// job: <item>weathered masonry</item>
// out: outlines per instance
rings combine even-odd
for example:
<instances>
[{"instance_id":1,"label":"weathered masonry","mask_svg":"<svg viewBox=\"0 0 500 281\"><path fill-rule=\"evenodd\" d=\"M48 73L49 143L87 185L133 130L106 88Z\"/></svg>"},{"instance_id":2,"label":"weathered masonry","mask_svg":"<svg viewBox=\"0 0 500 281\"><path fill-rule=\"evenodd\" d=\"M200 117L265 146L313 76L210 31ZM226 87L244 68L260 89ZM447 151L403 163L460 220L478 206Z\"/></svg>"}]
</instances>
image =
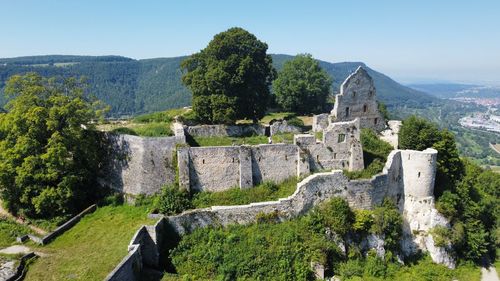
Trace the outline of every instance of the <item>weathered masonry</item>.
<instances>
[{"instance_id":1,"label":"weathered masonry","mask_svg":"<svg viewBox=\"0 0 500 281\"><path fill-rule=\"evenodd\" d=\"M318 141L315 136L307 134L295 135L294 144L273 144L249 146L195 147L185 147L179 148L177 156L178 160L179 180L181 188L196 191L221 191L233 187L248 188L266 181L280 182L290 177L310 174L311 172L332 169L361 170L364 166L362 150L360 142L359 121L332 123L324 132L322 141Z\"/></svg>"},{"instance_id":2,"label":"weathered masonry","mask_svg":"<svg viewBox=\"0 0 500 281\"><path fill-rule=\"evenodd\" d=\"M189 233L198 228L212 225L253 224L259 214L276 214L280 220L287 220L307 213L310 209L324 201L334 197L344 198L353 209L371 209L380 204L385 198L389 198L395 202L403 216L403 237L401 243L402 253L407 256L415 253L419 250L429 253L433 261L451 267L455 267L455 262L448 248L435 245L431 232L435 226L449 227L448 221L435 209L433 193L437 154L433 148L422 151L402 150L393 150L389 156L382 173L374 176L370 179L350 180L339 170L311 175L297 184L297 188L293 195L276 201L262 202L236 206L215 206L207 208L191 210L175 216L161 217L155 225L141 227L136 233L129 246L129 253L122 261L108 276L105 280L140 280L142 267L159 267L160 255L167 250L161 247L168 241L175 241L178 237Z\"/></svg>"},{"instance_id":3,"label":"weathered masonry","mask_svg":"<svg viewBox=\"0 0 500 281\"><path fill-rule=\"evenodd\" d=\"M376 90L373 81L364 68L360 67L344 81L340 89L340 94L335 95L335 102L333 110L329 114L322 114L314 116L313 121L313 131L320 131L333 122L346 121L350 121L359 118L361 128L371 128L377 131L382 131L386 126L384 118L378 109L378 104L376 98Z\"/></svg>"}]
</instances>

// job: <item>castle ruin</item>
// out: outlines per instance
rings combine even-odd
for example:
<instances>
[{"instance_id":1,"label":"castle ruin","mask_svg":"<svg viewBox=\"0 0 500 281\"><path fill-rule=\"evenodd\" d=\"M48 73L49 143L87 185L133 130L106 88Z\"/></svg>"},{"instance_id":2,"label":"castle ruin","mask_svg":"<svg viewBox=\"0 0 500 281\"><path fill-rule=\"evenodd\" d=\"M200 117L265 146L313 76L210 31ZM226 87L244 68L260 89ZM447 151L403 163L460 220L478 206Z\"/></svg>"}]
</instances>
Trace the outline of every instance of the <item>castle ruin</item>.
<instances>
[{"instance_id":1,"label":"castle ruin","mask_svg":"<svg viewBox=\"0 0 500 281\"><path fill-rule=\"evenodd\" d=\"M115 138L119 158L114 160L111 168L114 172L112 178L107 180L116 190L133 195L158 193L164 183L174 183L177 171L180 188L192 191L222 191L233 187L250 188L264 181L278 182L290 177L308 176L297 184L297 188L293 195L275 201L236 206L217 206L201 209L190 210L178 215L166 217L157 214L158 222L153 226L144 226L139 229L129 245L129 253L106 280L138 280L134 276L143 266L154 267L159 265L162 244L197 228L213 225L246 224L255 222L256 216L263 213L276 213L281 221L303 215L316 205L333 197L343 197L354 209L371 209L381 204L384 198L389 198L396 203L403 218L403 234L401 245L403 255L410 255L419 251L428 252L434 262L454 268L455 264L448 248L435 246L431 231L436 226L449 227L449 223L435 208L433 195L435 179L437 151L430 148L423 151L397 150L397 131L401 123L392 122L389 131L385 136L396 148L389 155L383 171L369 179L350 180L344 175L342 170L358 171L364 168L363 152L360 140L360 129L370 128L380 132L386 128L386 121L379 112L373 80L361 66L344 81L336 98L334 107L330 114L321 114L313 117L313 131L323 133L320 141L313 134L295 134L293 144L270 144L249 146L185 147L186 132L195 132L178 124L174 125L175 137L143 139L138 137L122 136ZM198 128L200 134L218 132L220 128L211 126L207 133ZM170 237L172 229L177 237Z\"/></svg>"}]
</instances>

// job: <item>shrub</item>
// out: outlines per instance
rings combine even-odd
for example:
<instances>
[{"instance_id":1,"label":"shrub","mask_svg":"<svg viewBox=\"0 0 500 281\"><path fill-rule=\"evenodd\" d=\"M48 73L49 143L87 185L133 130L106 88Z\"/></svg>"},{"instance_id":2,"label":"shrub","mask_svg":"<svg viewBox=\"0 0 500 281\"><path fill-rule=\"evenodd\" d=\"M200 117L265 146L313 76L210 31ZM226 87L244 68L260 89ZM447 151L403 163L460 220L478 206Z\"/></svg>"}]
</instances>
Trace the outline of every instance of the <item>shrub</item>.
<instances>
[{"instance_id":1,"label":"shrub","mask_svg":"<svg viewBox=\"0 0 500 281\"><path fill-rule=\"evenodd\" d=\"M355 232L362 233L366 233L370 230L373 223L373 212L369 210L354 210L355 218L353 225L353 229Z\"/></svg>"},{"instance_id":2,"label":"shrub","mask_svg":"<svg viewBox=\"0 0 500 281\"><path fill-rule=\"evenodd\" d=\"M385 199L380 207L375 208L372 228L372 232L378 235L383 235L386 249L387 250L398 252L399 248L399 242L401 238L402 234L402 217L394 203L388 199Z\"/></svg>"},{"instance_id":3,"label":"shrub","mask_svg":"<svg viewBox=\"0 0 500 281\"><path fill-rule=\"evenodd\" d=\"M339 275L346 279L348 279L357 276L361 277L363 274L363 264L359 259L356 259L352 260L348 260L347 262L343 263L340 264L338 270Z\"/></svg>"},{"instance_id":4,"label":"shrub","mask_svg":"<svg viewBox=\"0 0 500 281\"><path fill-rule=\"evenodd\" d=\"M326 227L330 228L336 233L344 238L350 231L352 227L354 220L354 214L345 200L339 197L334 197L320 206L320 211L323 216L324 223Z\"/></svg>"},{"instance_id":5,"label":"shrub","mask_svg":"<svg viewBox=\"0 0 500 281\"><path fill-rule=\"evenodd\" d=\"M447 246L450 242L450 238L451 234L450 229L447 228L442 226L437 226L433 228L432 228L430 232L433 238L435 246L439 247L443 247Z\"/></svg>"},{"instance_id":6,"label":"shrub","mask_svg":"<svg viewBox=\"0 0 500 281\"><path fill-rule=\"evenodd\" d=\"M286 120L289 126L290 125L295 126L300 128L303 127L304 127L304 123L302 119L298 119L300 118L293 116L295 117L292 117L288 119L286 119Z\"/></svg>"},{"instance_id":7,"label":"shrub","mask_svg":"<svg viewBox=\"0 0 500 281\"><path fill-rule=\"evenodd\" d=\"M191 204L188 191L179 189L178 187L171 185L164 187L160 195L154 199L154 206L156 210L160 213L167 215L172 215L180 213L185 210L191 208Z\"/></svg>"}]
</instances>

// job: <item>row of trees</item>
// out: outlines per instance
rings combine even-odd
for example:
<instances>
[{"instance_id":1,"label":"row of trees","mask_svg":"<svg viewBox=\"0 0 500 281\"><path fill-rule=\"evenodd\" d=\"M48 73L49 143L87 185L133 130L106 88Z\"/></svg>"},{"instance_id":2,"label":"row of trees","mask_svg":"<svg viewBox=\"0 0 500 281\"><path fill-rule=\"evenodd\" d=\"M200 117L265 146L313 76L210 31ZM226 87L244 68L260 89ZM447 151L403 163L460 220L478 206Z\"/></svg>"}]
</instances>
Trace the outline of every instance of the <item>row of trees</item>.
<instances>
[{"instance_id":1,"label":"row of trees","mask_svg":"<svg viewBox=\"0 0 500 281\"><path fill-rule=\"evenodd\" d=\"M182 78L183 83L190 89L193 95L192 106L197 118L204 123L233 123L239 119L249 119L256 122L265 115L267 108L273 97L270 90L271 85L274 79L273 89L276 103L284 110L302 114L321 111L331 90L332 81L326 72L320 68L318 62L309 55L299 55L293 60L285 63L282 71L278 75L272 65L272 58L267 53L267 44L259 40L252 34L241 28L232 28L216 35L206 48L184 60L181 65L185 72Z\"/></svg>"}]
</instances>

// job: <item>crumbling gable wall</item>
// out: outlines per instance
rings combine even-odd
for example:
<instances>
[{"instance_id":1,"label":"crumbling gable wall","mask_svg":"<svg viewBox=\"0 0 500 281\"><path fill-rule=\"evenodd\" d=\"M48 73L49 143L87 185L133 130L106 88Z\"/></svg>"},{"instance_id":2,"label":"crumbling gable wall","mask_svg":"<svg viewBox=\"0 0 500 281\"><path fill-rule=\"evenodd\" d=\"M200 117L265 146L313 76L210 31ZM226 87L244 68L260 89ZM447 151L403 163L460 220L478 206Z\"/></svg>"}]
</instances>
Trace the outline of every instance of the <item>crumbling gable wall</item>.
<instances>
[{"instance_id":1,"label":"crumbling gable wall","mask_svg":"<svg viewBox=\"0 0 500 281\"><path fill-rule=\"evenodd\" d=\"M376 98L376 90L373 81L364 68L360 67L341 84L340 94L336 94L334 107L331 113L331 118L330 122L349 121L359 117L361 128L371 128L377 131L382 131L385 127L385 121L378 109L378 106Z\"/></svg>"}]
</instances>

